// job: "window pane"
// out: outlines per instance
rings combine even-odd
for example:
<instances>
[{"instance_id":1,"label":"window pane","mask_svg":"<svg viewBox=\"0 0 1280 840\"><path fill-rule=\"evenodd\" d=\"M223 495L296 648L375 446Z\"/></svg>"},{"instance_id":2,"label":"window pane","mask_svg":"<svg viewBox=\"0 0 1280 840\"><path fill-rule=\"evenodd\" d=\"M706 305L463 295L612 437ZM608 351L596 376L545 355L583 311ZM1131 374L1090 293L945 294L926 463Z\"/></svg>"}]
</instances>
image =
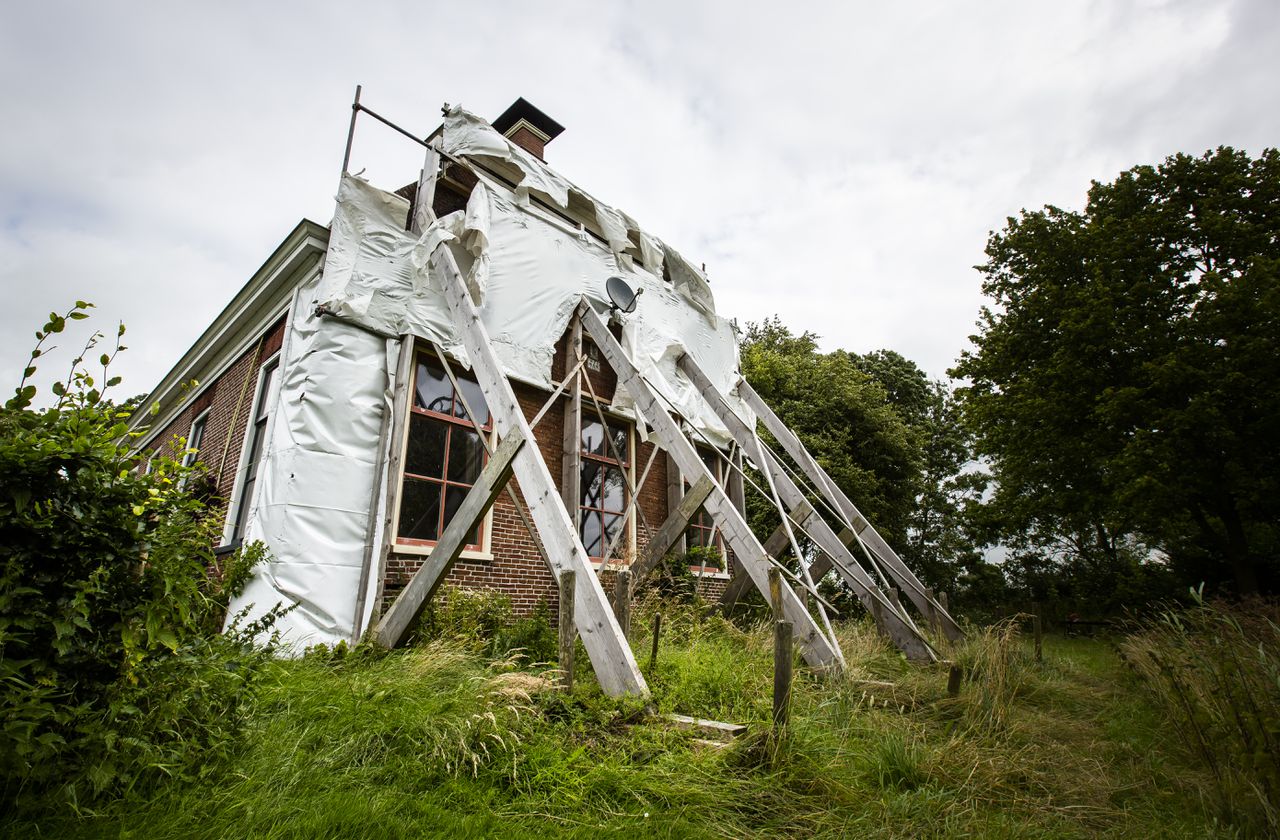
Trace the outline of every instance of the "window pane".
<instances>
[{"instance_id":1,"label":"window pane","mask_svg":"<svg viewBox=\"0 0 1280 840\"><path fill-rule=\"evenodd\" d=\"M601 481L604 468L600 464L587 460L583 460L582 465L580 484L580 505L584 507L593 507L597 508L601 506Z\"/></svg>"},{"instance_id":2,"label":"window pane","mask_svg":"<svg viewBox=\"0 0 1280 840\"><path fill-rule=\"evenodd\" d=\"M459 375L458 383L463 395L472 409L481 415L478 419L481 427L487 427L490 420L490 413L479 384ZM454 414L461 418L467 419L467 413L461 399L455 400Z\"/></svg>"},{"instance_id":3,"label":"window pane","mask_svg":"<svg viewBox=\"0 0 1280 840\"><path fill-rule=\"evenodd\" d=\"M604 468L603 495L601 507L611 511L622 511L626 503L626 493L622 470L613 466Z\"/></svg>"},{"instance_id":4,"label":"window pane","mask_svg":"<svg viewBox=\"0 0 1280 840\"><path fill-rule=\"evenodd\" d=\"M417 366L416 383L414 402L416 407L445 414L451 413L453 390L445 375L444 371L433 362L420 361Z\"/></svg>"},{"instance_id":5,"label":"window pane","mask_svg":"<svg viewBox=\"0 0 1280 840\"><path fill-rule=\"evenodd\" d=\"M452 429L450 435L448 463L448 480L470 484L474 483L482 468L484 460L484 449L478 434L455 425Z\"/></svg>"},{"instance_id":6,"label":"window pane","mask_svg":"<svg viewBox=\"0 0 1280 840\"><path fill-rule=\"evenodd\" d=\"M592 512L584 512L581 527L581 537L588 556L599 557L604 548L601 542L602 535L600 515Z\"/></svg>"},{"instance_id":7,"label":"window pane","mask_svg":"<svg viewBox=\"0 0 1280 840\"><path fill-rule=\"evenodd\" d=\"M457 511L469 491L467 487L447 486L445 496L445 508L443 521L446 528ZM467 545L479 545L478 528L468 536Z\"/></svg>"},{"instance_id":8,"label":"window pane","mask_svg":"<svg viewBox=\"0 0 1280 840\"><path fill-rule=\"evenodd\" d=\"M606 514L603 517L604 530L603 543L600 549L602 551L606 550L611 543L614 543L614 550L615 554L621 547L625 545L625 541L617 537L618 532L622 529L623 519L622 515Z\"/></svg>"},{"instance_id":9,"label":"window pane","mask_svg":"<svg viewBox=\"0 0 1280 840\"><path fill-rule=\"evenodd\" d=\"M434 540L438 538L439 519L442 485L432 482L406 478L402 490L398 528L398 535L402 538L425 540Z\"/></svg>"},{"instance_id":10,"label":"window pane","mask_svg":"<svg viewBox=\"0 0 1280 840\"><path fill-rule=\"evenodd\" d=\"M426 477L439 478L443 476L447 427L446 423L413 413L410 418L410 423L405 462L405 472Z\"/></svg>"},{"instance_id":11,"label":"window pane","mask_svg":"<svg viewBox=\"0 0 1280 840\"><path fill-rule=\"evenodd\" d=\"M278 376L279 368L278 361L272 361L269 368L265 371L259 395L257 410L255 417L259 421L265 420L273 406L278 393Z\"/></svg>"},{"instance_id":12,"label":"window pane","mask_svg":"<svg viewBox=\"0 0 1280 840\"><path fill-rule=\"evenodd\" d=\"M610 450L606 447L608 453L608 457L615 458L614 452L616 451L616 457L620 458L624 463L629 462L630 458L628 448L628 443L629 435L625 426L620 427L611 425L609 428L609 433L613 440L614 449Z\"/></svg>"},{"instance_id":13,"label":"window pane","mask_svg":"<svg viewBox=\"0 0 1280 840\"><path fill-rule=\"evenodd\" d=\"M584 452L599 455L605 455L607 446L604 441L604 433L602 424L597 421L588 420L584 418L581 429L582 448Z\"/></svg>"}]
</instances>

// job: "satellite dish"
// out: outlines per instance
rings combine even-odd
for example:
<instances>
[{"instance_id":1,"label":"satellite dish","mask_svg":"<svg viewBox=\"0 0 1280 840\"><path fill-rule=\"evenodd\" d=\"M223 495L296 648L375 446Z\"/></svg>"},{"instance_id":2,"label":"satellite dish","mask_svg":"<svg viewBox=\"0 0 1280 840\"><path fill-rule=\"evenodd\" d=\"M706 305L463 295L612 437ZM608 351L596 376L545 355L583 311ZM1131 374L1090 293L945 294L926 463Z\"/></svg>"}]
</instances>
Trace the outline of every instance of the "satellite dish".
<instances>
[{"instance_id":1,"label":"satellite dish","mask_svg":"<svg viewBox=\"0 0 1280 840\"><path fill-rule=\"evenodd\" d=\"M635 310L638 296L642 293L643 289L633 291L626 281L618 276L610 276L606 282L606 291L611 303L611 309L620 311L624 313L629 313Z\"/></svg>"}]
</instances>

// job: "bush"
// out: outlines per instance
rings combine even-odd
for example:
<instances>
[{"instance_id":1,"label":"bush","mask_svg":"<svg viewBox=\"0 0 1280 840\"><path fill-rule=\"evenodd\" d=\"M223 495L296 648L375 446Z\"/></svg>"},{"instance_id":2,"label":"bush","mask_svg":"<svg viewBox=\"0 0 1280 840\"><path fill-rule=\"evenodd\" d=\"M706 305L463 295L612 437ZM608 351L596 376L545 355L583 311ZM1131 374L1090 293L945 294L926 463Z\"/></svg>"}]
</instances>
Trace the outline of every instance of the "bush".
<instances>
[{"instance_id":1,"label":"bush","mask_svg":"<svg viewBox=\"0 0 1280 840\"><path fill-rule=\"evenodd\" d=\"M21 793L61 786L73 801L131 787L150 775L187 773L207 750L229 745L263 653L247 641L270 625L275 615L223 638L218 636L228 602L263 552L257 547L236 556L221 575L210 575L215 527L205 506L182 488L199 471L159 457L145 474L125 422L130 414L102 396L119 379L106 379L101 390L82 362L102 337L93 335L73 363L67 379L52 384L53 407L33 410L36 386L28 384L47 339L86 315L87 304L79 303L64 315L50 315L15 394L0 411L0 641L0 781L6 801ZM120 349L121 325L113 352L99 357L104 373Z\"/></svg>"}]
</instances>

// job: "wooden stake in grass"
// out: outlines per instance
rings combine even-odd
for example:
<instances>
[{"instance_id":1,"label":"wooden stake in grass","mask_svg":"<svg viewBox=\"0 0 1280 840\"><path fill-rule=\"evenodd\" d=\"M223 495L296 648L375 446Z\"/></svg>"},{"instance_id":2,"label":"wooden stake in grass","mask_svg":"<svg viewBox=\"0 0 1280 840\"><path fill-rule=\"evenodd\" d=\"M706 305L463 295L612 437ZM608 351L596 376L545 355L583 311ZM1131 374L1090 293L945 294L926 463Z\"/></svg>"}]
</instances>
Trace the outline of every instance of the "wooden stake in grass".
<instances>
[{"instance_id":1,"label":"wooden stake in grass","mask_svg":"<svg viewBox=\"0 0 1280 840\"><path fill-rule=\"evenodd\" d=\"M651 649L651 654L648 667L649 675L652 676L656 667L659 646L659 642L662 620L662 616L660 612L654 614Z\"/></svg>"},{"instance_id":2,"label":"wooden stake in grass","mask_svg":"<svg viewBox=\"0 0 1280 840\"><path fill-rule=\"evenodd\" d=\"M771 566L768 572L768 579L771 604L774 620L783 620L783 614L781 585L781 575L780 570L775 566Z\"/></svg>"},{"instance_id":3,"label":"wooden stake in grass","mask_svg":"<svg viewBox=\"0 0 1280 840\"><path fill-rule=\"evenodd\" d=\"M958 697L960 691L963 675L963 671L960 665L952 662L950 666L948 678L947 692L950 697Z\"/></svg>"},{"instance_id":4,"label":"wooden stake in grass","mask_svg":"<svg viewBox=\"0 0 1280 840\"><path fill-rule=\"evenodd\" d=\"M629 636L629 614L631 586L631 574L629 570L624 569L617 572L615 584L614 611L616 618L624 636Z\"/></svg>"},{"instance_id":5,"label":"wooden stake in grass","mask_svg":"<svg viewBox=\"0 0 1280 840\"><path fill-rule=\"evenodd\" d=\"M564 570L559 577L559 615L558 628L559 662L564 690L572 691L574 675L574 656L576 640L576 629L574 617L574 570Z\"/></svg>"},{"instance_id":6,"label":"wooden stake in grass","mask_svg":"<svg viewBox=\"0 0 1280 840\"><path fill-rule=\"evenodd\" d=\"M1040 604L1034 605L1033 624L1035 659L1036 662L1042 662L1042 638L1043 634Z\"/></svg>"},{"instance_id":7,"label":"wooden stake in grass","mask_svg":"<svg viewBox=\"0 0 1280 840\"><path fill-rule=\"evenodd\" d=\"M792 652L793 624L788 621L775 621L774 655L773 722L775 733L779 735L789 722L789 706L791 694L793 657Z\"/></svg>"}]
</instances>

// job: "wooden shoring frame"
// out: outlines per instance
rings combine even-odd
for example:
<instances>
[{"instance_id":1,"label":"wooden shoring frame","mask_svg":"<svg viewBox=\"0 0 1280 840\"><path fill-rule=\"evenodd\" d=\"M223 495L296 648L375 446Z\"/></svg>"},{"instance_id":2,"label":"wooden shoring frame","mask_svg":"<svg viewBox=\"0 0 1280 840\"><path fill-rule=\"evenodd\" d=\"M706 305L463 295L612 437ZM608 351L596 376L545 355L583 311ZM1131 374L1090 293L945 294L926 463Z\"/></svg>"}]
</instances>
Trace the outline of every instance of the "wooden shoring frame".
<instances>
[{"instance_id":1,"label":"wooden shoring frame","mask_svg":"<svg viewBox=\"0 0 1280 840\"><path fill-rule=\"evenodd\" d=\"M514 475L523 492L535 526L557 579L562 571L573 571L576 626L602 689L611 696L630 694L648 696L648 687L591 564L572 519L556 487L514 393L495 354L487 331L449 248L437 247L430 257L428 271L431 279L443 288L451 314L500 437L519 436L532 443L516 452L512 465Z\"/></svg>"},{"instance_id":2,"label":"wooden shoring frame","mask_svg":"<svg viewBox=\"0 0 1280 840\"><path fill-rule=\"evenodd\" d=\"M656 394L629 359L602 319L584 299L578 308L584 327L633 399L637 414L647 422L659 442L674 458L684 475L695 480L704 477L714 480L695 448L675 421L659 403ZM704 508L719 528L741 564L761 591L768 593L768 570L775 565L725 491L717 485L713 487L704 504ZM786 618L793 622L802 652L807 662L815 668L839 670L841 658L834 648L835 641L826 637L790 586L782 585L782 607Z\"/></svg>"},{"instance_id":3,"label":"wooden shoring frame","mask_svg":"<svg viewBox=\"0 0 1280 840\"><path fill-rule=\"evenodd\" d=\"M927 641L909 621L900 614L827 523L807 501L804 494L756 437L755 431L736 415L692 357L686 354L677 361L677 365L686 375L732 436L763 472L777 490L780 506L785 505L791 513L780 507L784 528L793 517L800 528L835 564L839 573L898 648L914 661L936 661L937 656ZM789 533L786 538L794 544L794 539Z\"/></svg>"},{"instance_id":4,"label":"wooden shoring frame","mask_svg":"<svg viewBox=\"0 0 1280 840\"><path fill-rule=\"evenodd\" d=\"M930 596L922 583L840 489L799 440L744 379L737 384L737 393L809 479L824 499L841 515L847 526L869 554L874 554L881 562L885 571L895 580L926 620L942 627L944 635L953 642L963 638L963 632L945 608Z\"/></svg>"}]
</instances>

